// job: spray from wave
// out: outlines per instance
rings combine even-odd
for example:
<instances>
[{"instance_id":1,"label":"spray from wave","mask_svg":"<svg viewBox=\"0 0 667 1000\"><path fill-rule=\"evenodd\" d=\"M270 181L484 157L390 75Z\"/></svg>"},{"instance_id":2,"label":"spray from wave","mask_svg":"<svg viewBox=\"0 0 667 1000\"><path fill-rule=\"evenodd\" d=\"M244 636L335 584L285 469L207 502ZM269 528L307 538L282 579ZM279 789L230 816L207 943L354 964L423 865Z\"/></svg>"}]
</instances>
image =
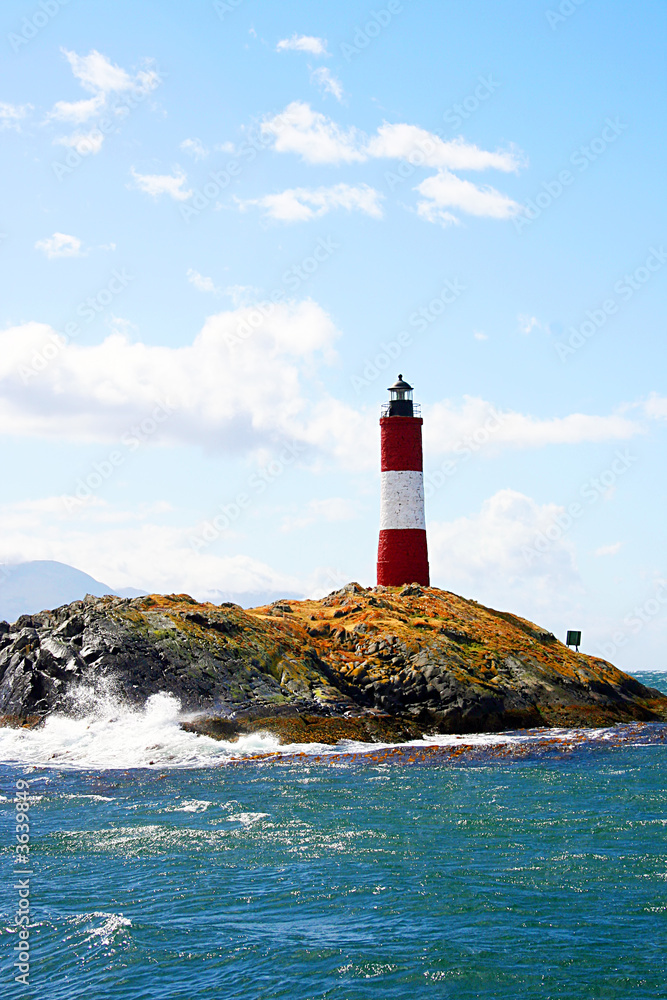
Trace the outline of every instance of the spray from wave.
<instances>
[{"instance_id":1,"label":"spray from wave","mask_svg":"<svg viewBox=\"0 0 667 1000\"><path fill-rule=\"evenodd\" d=\"M35 730L0 728L0 759L4 764L46 766L67 769L122 769L154 766L187 768L213 766L242 756L277 751L280 745L275 737L259 734L246 735L235 742L220 741L184 731L179 724L183 718L180 701L171 694L161 693L149 697L142 708L130 708L109 692L100 697L100 692L83 689L79 692L76 715L54 714Z\"/></svg>"},{"instance_id":2,"label":"spray from wave","mask_svg":"<svg viewBox=\"0 0 667 1000\"><path fill-rule=\"evenodd\" d=\"M516 732L432 736L407 743L369 743L347 740L333 746L316 743L281 744L277 737L264 733L252 733L231 741L219 740L184 730L180 723L193 717L182 714L180 701L173 694L159 693L149 697L142 708L129 706L113 686L81 687L72 691L68 714L52 714L36 729L0 728L0 764L80 770L107 770L137 768L208 768L252 757L288 757L300 754L324 759L375 753L393 748L470 749L480 750L503 747L529 750L531 745L546 741L566 745L574 740L600 745L619 736L619 727L592 730L570 729L540 729ZM635 724L621 727L626 741L641 730L644 743L653 724ZM203 806L193 799L187 811L196 811Z\"/></svg>"}]
</instances>

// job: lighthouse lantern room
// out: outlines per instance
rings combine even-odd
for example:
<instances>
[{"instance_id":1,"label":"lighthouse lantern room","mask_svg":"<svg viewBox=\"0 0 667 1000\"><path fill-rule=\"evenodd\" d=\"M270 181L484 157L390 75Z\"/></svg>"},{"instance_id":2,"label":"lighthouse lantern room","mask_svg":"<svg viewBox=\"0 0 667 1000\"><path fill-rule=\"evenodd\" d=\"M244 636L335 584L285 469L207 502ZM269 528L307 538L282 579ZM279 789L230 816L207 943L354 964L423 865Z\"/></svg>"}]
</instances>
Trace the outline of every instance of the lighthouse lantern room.
<instances>
[{"instance_id":1,"label":"lighthouse lantern room","mask_svg":"<svg viewBox=\"0 0 667 1000\"><path fill-rule=\"evenodd\" d=\"M390 399L388 403L383 404L382 411L382 416L405 416L410 417L414 416L413 389L399 374L397 382L393 386L389 387Z\"/></svg>"},{"instance_id":2,"label":"lighthouse lantern room","mask_svg":"<svg viewBox=\"0 0 667 1000\"><path fill-rule=\"evenodd\" d=\"M377 585L390 586L417 583L430 586L424 510L424 501L421 418L418 405L412 399L413 387L399 374L397 382L389 388L390 400L382 406L380 423L381 431L381 510L377 573Z\"/></svg>"}]
</instances>

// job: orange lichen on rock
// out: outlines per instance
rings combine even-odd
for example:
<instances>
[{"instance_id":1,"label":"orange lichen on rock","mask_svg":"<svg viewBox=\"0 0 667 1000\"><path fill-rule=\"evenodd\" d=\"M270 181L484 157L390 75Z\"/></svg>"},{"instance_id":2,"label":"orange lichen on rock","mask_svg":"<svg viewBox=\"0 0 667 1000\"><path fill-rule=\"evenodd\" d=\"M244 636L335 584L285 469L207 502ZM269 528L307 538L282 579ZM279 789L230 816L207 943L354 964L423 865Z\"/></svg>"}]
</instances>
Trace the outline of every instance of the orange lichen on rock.
<instances>
[{"instance_id":1,"label":"orange lichen on rock","mask_svg":"<svg viewBox=\"0 0 667 1000\"><path fill-rule=\"evenodd\" d=\"M575 652L534 623L439 589L412 585L398 589L350 584L320 600L282 601L248 610L234 604L198 603L187 595L152 595L133 599L91 598L22 619L0 632L1 711L8 720L38 719L67 704L67 684L113 680L130 700L141 703L160 690L177 695L184 709L197 714L186 726L221 738L256 730L273 732L285 742L334 743L343 738L387 742L417 738L424 733L465 733L545 726L602 726L618 722L667 720L667 698L601 659Z\"/></svg>"}]
</instances>

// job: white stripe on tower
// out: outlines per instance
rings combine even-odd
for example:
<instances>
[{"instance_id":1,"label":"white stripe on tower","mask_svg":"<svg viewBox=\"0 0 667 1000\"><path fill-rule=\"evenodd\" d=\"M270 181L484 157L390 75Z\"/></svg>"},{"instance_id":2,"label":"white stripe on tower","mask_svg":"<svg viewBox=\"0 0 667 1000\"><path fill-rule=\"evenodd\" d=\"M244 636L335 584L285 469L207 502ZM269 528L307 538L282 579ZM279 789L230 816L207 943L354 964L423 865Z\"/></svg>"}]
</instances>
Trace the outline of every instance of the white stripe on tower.
<instances>
[{"instance_id":1,"label":"white stripe on tower","mask_svg":"<svg viewBox=\"0 0 667 1000\"><path fill-rule=\"evenodd\" d=\"M381 472L381 500L380 529L425 529L424 498L423 475L422 471L391 470Z\"/></svg>"}]
</instances>

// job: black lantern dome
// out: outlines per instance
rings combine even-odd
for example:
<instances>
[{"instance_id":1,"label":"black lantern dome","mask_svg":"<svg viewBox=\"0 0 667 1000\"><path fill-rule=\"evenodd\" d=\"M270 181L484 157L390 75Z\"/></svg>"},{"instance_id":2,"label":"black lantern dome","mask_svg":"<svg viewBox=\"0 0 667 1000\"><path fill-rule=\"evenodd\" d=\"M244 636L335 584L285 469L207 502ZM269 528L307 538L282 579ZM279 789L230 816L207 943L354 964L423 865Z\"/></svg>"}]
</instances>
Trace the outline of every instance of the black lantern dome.
<instances>
[{"instance_id":1,"label":"black lantern dome","mask_svg":"<svg viewBox=\"0 0 667 1000\"><path fill-rule=\"evenodd\" d=\"M390 393L390 400L383 415L390 416L398 416L413 417L414 413L413 398L412 399L413 388L408 382L404 380L402 374L398 374L398 380L391 386L387 388Z\"/></svg>"}]
</instances>

